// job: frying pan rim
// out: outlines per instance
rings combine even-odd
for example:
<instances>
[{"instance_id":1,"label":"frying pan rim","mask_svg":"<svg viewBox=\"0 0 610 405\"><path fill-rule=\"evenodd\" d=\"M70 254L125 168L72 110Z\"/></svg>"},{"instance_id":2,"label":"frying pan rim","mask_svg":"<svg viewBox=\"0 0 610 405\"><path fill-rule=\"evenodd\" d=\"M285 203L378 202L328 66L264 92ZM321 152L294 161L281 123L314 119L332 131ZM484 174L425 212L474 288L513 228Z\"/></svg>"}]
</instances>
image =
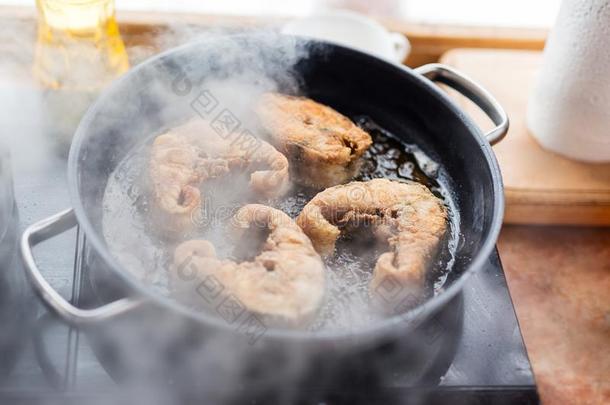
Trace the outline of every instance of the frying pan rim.
<instances>
[{"instance_id":1,"label":"frying pan rim","mask_svg":"<svg viewBox=\"0 0 610 405\"><path fill-rule=\"evenodd\" d=\"M265 338L326 341L333 342L343 339L365 339L404 331L399 325L417 324L416 320L422 313L429 314L435 313L460 291L471 276L482 268L494 249L502 224L504 209L504 200L502 179L498 163L491 146L479 128L450 97L432 82L404 65L397 65L363 52L336 44L308 38L281 34L282 37L290 38L294 41L320 46L366 59L373 63L384 64L386 69L396 69L401 75L408 75L415 85L425 87L431 95L453 113L476 139L491 175L493 198L493 212L488 234L478 251L459 277L449 287L409 312L377 320L354 331L306 331L272 328L265 329ZM196 321L233 332L234 328L219 318L189 309L174 300L155 291L149 286L121 266L102 241L103 235L95 231L82 201L78 186L79 168L78 158L92 122L101 106L107 105L113 92L150 65L162 59L199 47L213 46L220 41L243 40L256 40L257 34L248 33L226 35L213 38L193 41L158 54L139 64L114 82L102 92L82 118L76 131L69 153L67 172L69 193L77 221L96 253L111 270L118 277L134 292L143 297L149 298L156 304Z\"/></svg>"}]
</instances>

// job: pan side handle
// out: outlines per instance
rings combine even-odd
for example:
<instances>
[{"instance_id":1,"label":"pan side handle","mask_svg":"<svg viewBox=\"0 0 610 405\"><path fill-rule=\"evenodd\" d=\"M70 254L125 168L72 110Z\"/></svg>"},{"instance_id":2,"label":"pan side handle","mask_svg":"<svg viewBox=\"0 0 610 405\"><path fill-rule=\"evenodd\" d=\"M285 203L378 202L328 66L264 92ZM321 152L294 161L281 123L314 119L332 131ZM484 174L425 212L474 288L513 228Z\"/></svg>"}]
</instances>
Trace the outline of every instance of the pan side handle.
<instances>
[{"instance_id":1,"label":"pan side handle","mask_svg":"<svg viewBox=\"0 0 610 405\"><path fill-rule=\"evenodd\" d=\"M24 231L20 243L20 249L25 271L34 290L48 308L72 326L85 326L105 321L127 312L139 306L142 302L129 298L124 298L94 309L82 309L74 306L60 295L46 280L39 269L33 254L33 247L42 242L75 227L77 223L74 213L72 209L65 210L31 225Z\"/></svg>"},{"instance_id":2,"label":"pan side handle","mask_svg":"<svg viewBox=\"0 0 610 405\"><path fill-rule=\"evenodd\" d=\"M486 138L492 146L499 142L506 136L509 126L509 120L507 115L503 108L489 92L480 85L468 77L456 70L448 66L436 63L431 63L414 69L414 71L422 75L430 80L439 82L449 86L463 95L472 101L491 118L496 127L485 134Z\"/></svg>"}]
</instances>

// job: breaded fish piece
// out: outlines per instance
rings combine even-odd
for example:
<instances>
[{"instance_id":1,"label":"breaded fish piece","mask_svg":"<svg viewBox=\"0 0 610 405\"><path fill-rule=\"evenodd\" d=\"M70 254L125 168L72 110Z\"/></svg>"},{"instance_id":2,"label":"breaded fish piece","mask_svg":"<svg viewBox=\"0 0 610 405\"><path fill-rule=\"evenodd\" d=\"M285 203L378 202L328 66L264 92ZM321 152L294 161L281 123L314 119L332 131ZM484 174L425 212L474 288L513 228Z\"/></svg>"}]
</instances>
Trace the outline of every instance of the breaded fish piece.
<instances>
[{"instance_id":1,"label":"breaded fish piece","mask_svg":"<svg viewBox=\"0 0 610 405\"><path fill-rule=\"evenodd\" d=\"M194 119L157 137L154 141L150 152L149 169L155 221L161 224L164 230L183 232L192 228L196 222L194 216L200 214L201 202L201 189L205 190L205 182L210 179L225 176L235 170L250 174L250 190L262 196L267 197L280 196L287 191L289 182L288 163L286 157L265 141L254 138L244 140L238 134L225 137L221 137L211 129L209 122L201 119Z\"/></svg>"},{"instance_id":2,"label":"breaded fish piece","mask_svg":"<svg viewBox=\"0 0 610 405\"><path fill-rule=\"evenodd\" d=\"M194 274L197 282L210 282L217 285L225 297L231 295L239 300L247 310L261 316L270 324L298 326L311 319L321 305L325 287L324 264L308 238L292 219L281 211L267 206L256 204L250 204L241 208L233 218L231 226L233 235L237 240L253 227L267 230L269 234L263 244L261 252L252 260L239 262L217 258L213 244L206 240L192 240L183 243L176 248L174 256L173 279L180 279L175 275L181 272ZM191 270L184 272L184 266L189 266Z\"/></svg>"},{"instance_id":3,"label":"breaded fish piece","mask_svg":"<svg viewBox=\"0 0 610 405\"><path fill-rule=\"evenodd\" d=\"M361 164L361 157L373 142L370 135L358 127L348 118L331 108L308 98L291 96L277 93L265 93L260 98L255 109L262 125L268 131L272 143L289 158L294 181L305 185L321 188L333 186L348 181L358 174Z\"/></svg>"},{"instance_id":4,"label":"breaded fish piece","mask_svg":"<svg viewBox=\"0 0 610 405\"><path fill-rule=\"evenodd\" d=\"M447 227L447 213L441 200L435 196L423 185L416 183L405 183L383 179L374 179L366 182L354 182L329 188L317 194L304 208L296 220L298 224L311 239L317 251L323 255L329 255L333 253L336 241L342 230L368 224L380 239L387 242L389 250L381 255L377 260L370 286L371 295L386 306L397 307L398 300L410 296L415 299L420 299L424 292L426 271L434 258Z\"/></svg>"}]
</instances>

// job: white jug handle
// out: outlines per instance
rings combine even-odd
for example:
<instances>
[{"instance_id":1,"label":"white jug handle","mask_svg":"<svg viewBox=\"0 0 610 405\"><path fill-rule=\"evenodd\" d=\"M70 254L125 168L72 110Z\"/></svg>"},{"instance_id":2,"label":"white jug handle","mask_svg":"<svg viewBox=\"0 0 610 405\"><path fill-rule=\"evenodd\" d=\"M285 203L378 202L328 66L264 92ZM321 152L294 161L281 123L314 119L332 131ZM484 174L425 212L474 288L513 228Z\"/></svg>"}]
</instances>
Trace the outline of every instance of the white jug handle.
<instances>
[{"instance_id":1,"label":"white jug handle","mask_svg":"<svg viewBox=\"0 0 610 405\"><path fill-rule=\"evenodd\" d=\"M395 32L391 32L390 36L393 46L395 57L395 61L402 64L409 54L411 49L411 45L409 41L406 36L400 33Z\"/></svg>"}]
</instances>

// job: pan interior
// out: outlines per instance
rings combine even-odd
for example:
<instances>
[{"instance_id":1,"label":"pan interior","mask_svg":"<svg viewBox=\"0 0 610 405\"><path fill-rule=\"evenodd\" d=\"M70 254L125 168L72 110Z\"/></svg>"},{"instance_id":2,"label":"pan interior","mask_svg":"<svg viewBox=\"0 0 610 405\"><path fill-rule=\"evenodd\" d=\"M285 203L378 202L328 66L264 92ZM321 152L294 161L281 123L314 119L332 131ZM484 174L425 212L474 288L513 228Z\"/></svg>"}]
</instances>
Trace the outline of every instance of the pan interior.
<instances>
[{"instance_id":1,"label":"pan interior","mask_svg":"<svg viewBox=\"0 0 610 405\"><path fill-rule=\"evenodd\" d=\"M265 40L225 39L222 46L203 43L186 46L139 67L113 87L91 110L80 126L71 159L77 171L76 192L96 240L110 253L107 267L100 278L112 285L108 299L127 293L135 283L162 294L166 283L160 273L148 270L167 267L167 256L163 249L149 248L145 239L148 231L141 223L124 230L125 223L115 219L131 216L130 208L146 206L142 183L143 154L134 151L146 149L152 137L202 111L204 100L223 98L209 91L211 82L237 76L242 83L259 82L285 92L305 95L333 107L372 131L377 147L383 142L395 143L414 170L406 178L415 174L443 199L451 212L451 231L438 267L432 278L435 293L439 294L460 278L492 230L494 210L493 176L473 130L456 110L426 84L409 72L363 54L336 47L286 39L270 44ZM300 203L285 200L272 203L294 215L309 196L305 193ZM130 245L122 244L122 251L131 253L118 255L114 235L129 235ZM392 176L392 169L380 173L364 173L365 177ZM109 209L115 213L122 212L109 223L105 214ZM108 198L108 192L126 195L128 199ZM227 46L232 47L246 52L226 52ZM123 202L112 207L113 200Z\"/></svg>"}]
</instances>

